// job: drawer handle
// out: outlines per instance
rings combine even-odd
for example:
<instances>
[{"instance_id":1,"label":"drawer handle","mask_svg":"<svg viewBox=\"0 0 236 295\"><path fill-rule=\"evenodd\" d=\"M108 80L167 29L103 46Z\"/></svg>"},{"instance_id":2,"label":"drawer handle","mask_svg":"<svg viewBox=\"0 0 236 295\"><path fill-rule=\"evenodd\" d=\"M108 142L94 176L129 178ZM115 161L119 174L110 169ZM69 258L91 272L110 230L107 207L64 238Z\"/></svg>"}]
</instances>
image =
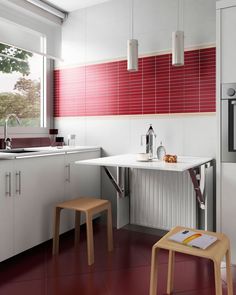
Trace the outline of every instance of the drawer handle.
<instances>
[{"instance_id":1,"label":"drawer handle","mask_svg":"<svg viewBox=\"0 0 236 295\"><path fill-rule=\"evenodd\" d=\"M6 181L5 188L6 186L5 194L6 196L10 196L11 198L11 173L9 172L10 173L6 173L5 176Z\"/></svg>"},{"instance_id":2,"label":"drawer handle","mask_svg":"<svg viewBox=\"0 0 236 295\"><path fill-rule=\"evenodd\" d=\"M16 173L16 194L19 193L17 194L21 195L21 171L17 172ZM18 187L17 188L17 184L18 182ZM18 178L18 181L17 180Z\"/></svg>"},{"instance_id":3,"label":"drawer handle","mask_svg":"<svg viewBox=\"0 0 236 295\"><path fill-rule=\"evenodd\" d=\"M67 169L67 175L66 182L69 182L70 184L70 164L69 164L65 166Z\"/></svg>"}]
</instances>

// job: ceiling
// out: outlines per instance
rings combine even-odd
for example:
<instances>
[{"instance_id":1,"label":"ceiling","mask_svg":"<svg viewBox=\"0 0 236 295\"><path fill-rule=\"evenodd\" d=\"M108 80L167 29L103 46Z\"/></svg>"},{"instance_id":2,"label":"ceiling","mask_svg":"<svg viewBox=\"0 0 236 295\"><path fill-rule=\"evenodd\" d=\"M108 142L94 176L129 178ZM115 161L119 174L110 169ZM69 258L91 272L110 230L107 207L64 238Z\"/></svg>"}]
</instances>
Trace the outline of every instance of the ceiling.
<instances>
[{"instance_id":1,"label":"ceiling","mask_svg":"<svg viewBox=\"0 0 236 295\"><path fill-rule=\"evenodd\" d=\"M48 4L52 4L53 6L65 11L70 12L79 9L95 5L105 2L110 1L112 0L65 0L48 0L43 2L47 2Z\"/></svg>"}]
</instances>

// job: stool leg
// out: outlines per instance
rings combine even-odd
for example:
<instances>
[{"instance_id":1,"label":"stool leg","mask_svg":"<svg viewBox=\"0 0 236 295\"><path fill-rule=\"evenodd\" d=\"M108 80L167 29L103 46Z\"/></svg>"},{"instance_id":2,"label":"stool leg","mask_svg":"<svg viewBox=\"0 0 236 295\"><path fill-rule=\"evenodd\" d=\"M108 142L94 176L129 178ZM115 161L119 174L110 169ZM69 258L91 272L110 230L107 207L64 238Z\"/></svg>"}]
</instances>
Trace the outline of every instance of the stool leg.
<instances>
[{"instance_id":1,"label":"stool leg","mask_svg":"<svg viewBox=\"0 0 236 295\"><path fill-rule=\"evenodd\" d=\"M108 205L107 216L107 231L108 247L108 251L112 251L113 249L113 238L112 223L112 219L111 204Z\"/></svg>"},{"instance_id":2,"label":"stool leg","mask_svg":"<svg viewBox=\"0 0 236 295\"><path fill-rule=\"evenodd\" d=\"M149 295L156 295L157 293L157 266L158 268L157 261L157 256L159 249L160 248L155 247L155 244L152 248L151 266L150 282Z\"/></svg>"},{"instance_id":3,"label":"stool leg","mask_svg":"<svg viewBox=\"0 0 236 295\"><path fill-rule=\"evenodd\" d=\"M175 252L170 250L169 253L168 267L168 271L167 288L167 294L171 294L173 291L174 275L174 266Z\"/></svg>"},{"instance_id":4,"label":"stool leg","mask_svg":"<svg viewBox=\"0 0 236 295\"><path fill-rule=\"evenodd\" d=\"M79 245L80 233L80 211L77 211L76 209L75 214L75 246L78 246Z\"/></svg>"},{"instance_id":5,"label":"stool leg","mask_svg":"<svg viewBox=\"0 0 236 295\"><path fill-rule=\"evenodd\" d=\"M222 295L222 287L221 274L220 263L219 263L215 261L214 262L214 266L215 282L215 294L218 295Z\"/></svg>"},{"instance_id":6,"label":"stool leg","mask_svg":"<svg viewBox=\"0 0 236 295\"><path fill-rule=\"evenodd\" d=\"M228 249L226 253L226 266L227 282L227 294L229 295L233 295L233 283L232 279L231 264L231 256L230 249Z\"/></svg>"},{"instance_id":7,"label":"stool leg","mask_svg":"<svg viewBox=\"0 0 236 295\"><path fill-rule=\"evenodd\" d=\"M54 224L53 241L53 255L54 255L58 254L59 250L59 237L60 221L60 216L61 208L57 207L55 207L54 212Z\"/></svg>"},{"instance_id":8,"label":"stool leg","mask_svg":"<svg viewBox=\"0 0 236 295\"><path fill-rule=\"evenodd\" d=\"M86 221L87 239L87 245L88 261L88 265L92 265L94 262L94 245L93 234L93 230L92 215L87 212L86 213Z\"/></svg>"}]
</instances>

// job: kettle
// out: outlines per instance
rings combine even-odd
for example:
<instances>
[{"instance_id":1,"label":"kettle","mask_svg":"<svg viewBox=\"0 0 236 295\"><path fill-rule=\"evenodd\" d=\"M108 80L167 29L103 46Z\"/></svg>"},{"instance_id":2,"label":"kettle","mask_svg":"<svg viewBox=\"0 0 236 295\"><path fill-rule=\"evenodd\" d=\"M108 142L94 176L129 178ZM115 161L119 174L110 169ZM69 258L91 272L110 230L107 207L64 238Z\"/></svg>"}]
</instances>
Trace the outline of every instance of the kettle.
<instances>
[{"instance_id":1,"label":"kettle","mask_svg":"<svg viewBox=\"0 0 236 295\"><path fill-rule=\"evenodd\" d=\"M150 126L146 134L147 135L141 135L141 145L145 145L143 143L143 137L145 137L146 152L149 156L149 160L153 159L154 157L155 143L156 139L156 135L153 129L152 124L150 124Z\"/></svg>"}]
</instances>

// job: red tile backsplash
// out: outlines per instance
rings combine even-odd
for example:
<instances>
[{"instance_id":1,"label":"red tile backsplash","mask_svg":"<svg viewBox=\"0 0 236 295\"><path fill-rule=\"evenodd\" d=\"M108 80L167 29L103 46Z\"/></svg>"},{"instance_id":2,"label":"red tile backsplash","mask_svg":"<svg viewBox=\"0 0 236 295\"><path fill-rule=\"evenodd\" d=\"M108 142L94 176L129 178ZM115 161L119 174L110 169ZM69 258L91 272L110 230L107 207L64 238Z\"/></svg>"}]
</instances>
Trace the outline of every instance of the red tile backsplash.
<instances>
[{"instance_id":1,"label":"red tile backsplash","mask_svg":"<svg viewBox=\"0 0 236 295\"><path fill-rule=\"evenodd\" d=\"M216 73L216 48L205 48L185 52L185 67L173 67L171 64L171 54L167 54L141 58L139 60L139 71L131 73L127 71L127 61L121 61L55 70L54 75L55 80L54 87L54 117L73 116L93 116L116 115L155 114L187 113L206 112L215 112L216 106L215 99L216 101L215 79Z\"/></svg>"},{"instance_id":2,"label":"red tile backsplash","mask_svg":"<svg viewBox=\"0 0 236 295\"><path fill-rule=\"evenodd\" d=\"M41 138L36 137L34 138L12 138L12 147L15 148L35 147L42 147L49 146L51 145L50 138L48 137L39 137ZM0 148L3 149L4 147L4 138L0 138Z\"/></svg>"}]
</instances>

